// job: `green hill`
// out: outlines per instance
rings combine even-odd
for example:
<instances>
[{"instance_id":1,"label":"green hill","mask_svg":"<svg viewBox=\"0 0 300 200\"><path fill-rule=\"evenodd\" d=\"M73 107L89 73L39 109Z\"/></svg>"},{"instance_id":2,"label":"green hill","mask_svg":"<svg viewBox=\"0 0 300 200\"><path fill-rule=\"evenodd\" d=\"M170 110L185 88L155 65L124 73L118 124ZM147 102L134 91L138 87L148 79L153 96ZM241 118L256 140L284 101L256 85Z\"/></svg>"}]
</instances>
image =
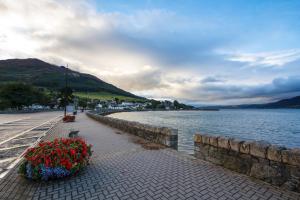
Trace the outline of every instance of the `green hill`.
<instances>
[{"instance_id":1,"label":"green hill","mask_svg":"<svg viewBox=\"0 0 300 200\"><path fill-rule=\"evenodd\" d=\"M62 66L58 66L50 64L38 59L30 58L28 59L16 59L0 60L0 84L11 82L22 82L45 88L57 90L65 86L65 75L67 71L68 81L69 85L75 92L80 94L85 93L101 95L102 93L106 96L120 96L127 97L135 99L145 99L123 90L111 84L107 83L96 77L91 75L82 73L68 69Z\"/></svg>"}]
</instances>

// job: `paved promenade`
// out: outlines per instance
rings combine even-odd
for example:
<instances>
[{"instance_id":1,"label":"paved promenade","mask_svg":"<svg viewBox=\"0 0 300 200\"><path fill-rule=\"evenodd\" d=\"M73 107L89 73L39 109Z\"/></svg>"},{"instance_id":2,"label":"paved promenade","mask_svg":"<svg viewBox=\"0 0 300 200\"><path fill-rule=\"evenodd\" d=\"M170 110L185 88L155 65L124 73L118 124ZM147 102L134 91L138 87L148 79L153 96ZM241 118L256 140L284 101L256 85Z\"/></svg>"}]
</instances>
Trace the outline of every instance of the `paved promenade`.
<instances>
[{"instance_id":1,"label":"paved promenade","mask_svg":"<svg viewBox=\"0 0 300 200\"><path fill-rule=\"evenodd\" d=\"M141 145L135 143L136 138L101 124L88 118L81 113L77 118L77 122L73 123L63 124L61 130L76 129L80 130L80 136L84 137L88 142L93 144L94 153L91 159L91 164L84 170L76 176L67 179L47 182L42 183L26 180L16 175L16 169L10 172L6 178L0 182L0 195L1 199L110 199L114 200L125 199L171 199L239 199L244 200L267 199L273 200L290 199L294 200L300 199L300 195L298 194L272 187L267 184L233 172L203 161L195 159L189 156L185 156L172 149L146 150Z\"/></svg>"}]
</instances>

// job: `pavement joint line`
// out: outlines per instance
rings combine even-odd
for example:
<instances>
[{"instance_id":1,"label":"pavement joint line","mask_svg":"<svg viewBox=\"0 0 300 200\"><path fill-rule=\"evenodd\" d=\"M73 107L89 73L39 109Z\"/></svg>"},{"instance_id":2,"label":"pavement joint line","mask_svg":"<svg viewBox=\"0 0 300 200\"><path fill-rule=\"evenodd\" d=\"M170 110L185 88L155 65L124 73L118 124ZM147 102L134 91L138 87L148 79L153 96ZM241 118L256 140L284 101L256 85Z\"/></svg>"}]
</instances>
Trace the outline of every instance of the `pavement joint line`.
<instances>
[{"instance_id":1,"label":"pavement joint line","mask_svg":"<svg viewBox=\"0 0 300 200\"><path fill-rule=\"evenodd\" d=\"M0 146L1 145L13 139L25 134L26 133L30 132L32 130L44 125L45 124L46 124L56 119L57 118L59 117L54 117L56 118L53 118L41 124L31 128L20 133L12 137L0 142Z\"/></svg>"},{"instance_id":2,"label":"pavement joint line","mask_svg":"<svg viewBox=\"0 0 300 200\"><path fill-rule=\"evenodd\" d=\"M51 122L52 122L56 119L61 118L61 116L60 116L53 118L46 122L38 126L42 126L47 123L51 123L51 127L46 131L42 132L45 133L40 137L38 138L36 142L32 143L32 145L28 147L24 152L23 150L23 153L18 156L17 159L6 168L7 170L4 172L0 174L0 179L4 178L9 172L11 168L12 170L23 158L23 156L27 150L28 149L35 146L37 144L38 144L48 131L50 131L59 121L59 120L52 124ZM26 133L33 129L39 127L37 126L33 128L26 132Z\"/></svg>"}]
</instances>

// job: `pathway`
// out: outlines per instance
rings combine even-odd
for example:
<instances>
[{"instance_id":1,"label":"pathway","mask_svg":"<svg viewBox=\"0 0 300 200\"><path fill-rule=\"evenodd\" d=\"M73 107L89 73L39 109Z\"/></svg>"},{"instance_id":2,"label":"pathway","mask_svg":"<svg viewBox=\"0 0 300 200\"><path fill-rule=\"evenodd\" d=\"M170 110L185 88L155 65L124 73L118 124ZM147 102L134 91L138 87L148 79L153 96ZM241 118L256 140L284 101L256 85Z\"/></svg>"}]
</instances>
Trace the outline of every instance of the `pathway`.
<instances>
[{"instance_id":1,"label":"pathway","mask_svg":"<svg viewBox=\"0 0 300 200\"><path fill-rule=\"evenodd\" d=\"M140 145L134 143L135 137L111 128L90 119L81 113L75 123L63 124L64 129L76 129L80 130L80 135L85 138L88 142L93 144L94 153L91 160L91 164L77 176L62 180L52 181L43 183L33 182L24 179L17 176L15 172L10 173L0 184L0 196L4 199L108 199L116 200L125 199L164 199L168 200L177 199L239 199L244 200L267 199L273 200L290 199L300 199L300 195L292 192L280 190L262 182L250 178L230 171L218 166L182 154L170 149L150 150L143 149Z\"/></svg>"}]
</instances>

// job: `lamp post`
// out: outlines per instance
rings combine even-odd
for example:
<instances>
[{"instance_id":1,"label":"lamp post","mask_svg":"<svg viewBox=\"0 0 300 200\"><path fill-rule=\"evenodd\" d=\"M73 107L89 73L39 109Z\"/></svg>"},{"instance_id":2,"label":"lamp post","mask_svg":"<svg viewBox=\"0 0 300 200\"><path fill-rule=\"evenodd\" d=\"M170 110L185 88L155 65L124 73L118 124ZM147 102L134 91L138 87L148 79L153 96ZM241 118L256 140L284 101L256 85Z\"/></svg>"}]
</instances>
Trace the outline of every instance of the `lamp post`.
<instances>
[{"instance_id":1,"label":"lamp post","mask_svg":"<svg viewBox=\"0 0 300 200\"><path fill-rule=\"evenodd\" d=\"M64 94L65 99L64 114L64 116L66 116L67 110L67 105L68 101L67 98L68 100L67 94L68 96L67 92L68 84L68 73L67 75L68 71L68 63L67 66L65 69L65 96Z\"/></svg>"}]
</instances>

